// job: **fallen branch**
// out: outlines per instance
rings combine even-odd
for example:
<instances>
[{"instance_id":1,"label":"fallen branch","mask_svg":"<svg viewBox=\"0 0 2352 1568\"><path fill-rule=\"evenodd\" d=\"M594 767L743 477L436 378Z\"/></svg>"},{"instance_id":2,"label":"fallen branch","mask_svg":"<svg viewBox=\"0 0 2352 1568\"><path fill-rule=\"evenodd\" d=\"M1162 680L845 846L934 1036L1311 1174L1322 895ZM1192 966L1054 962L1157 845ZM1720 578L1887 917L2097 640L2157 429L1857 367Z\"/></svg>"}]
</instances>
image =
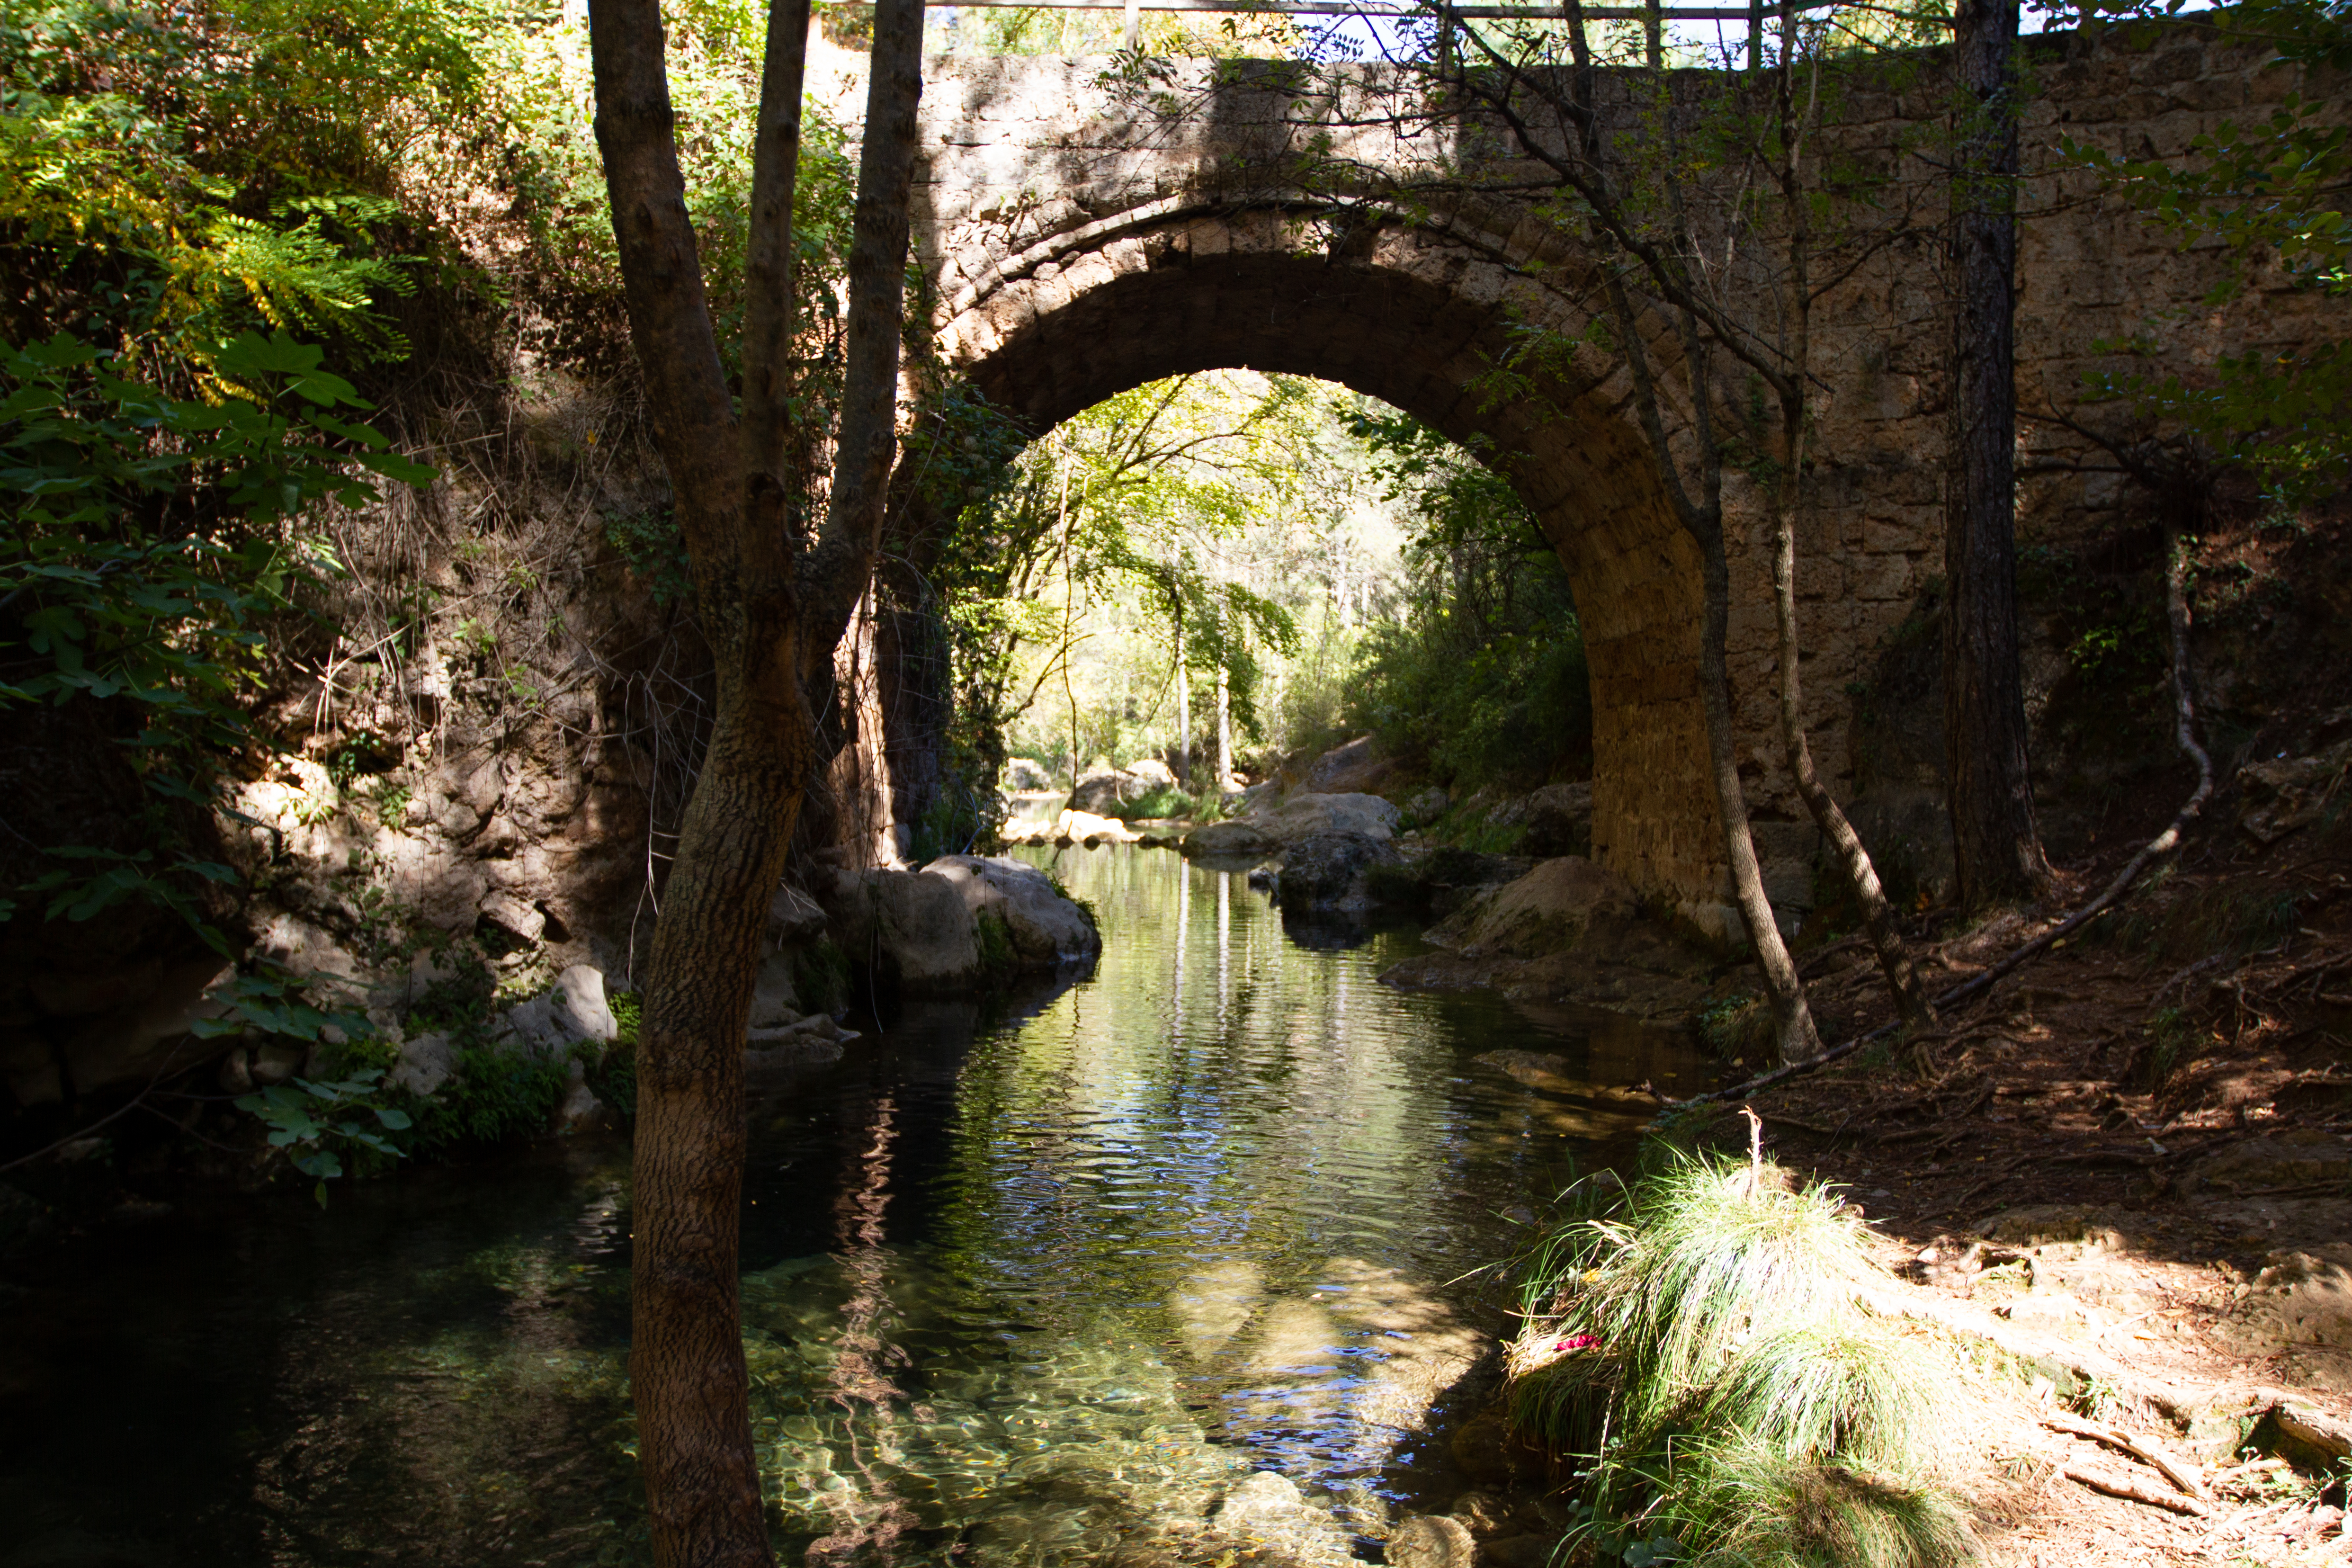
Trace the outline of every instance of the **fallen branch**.
<instances>
[{"instance_id":1,"label":"fallen branch","mask_svg":"<svg viewBox=\"0 0 2352 1568\"><path fill-rule=\"evenodd\" d=\"M2179 1513L2200 1517L2210 1517L2211 1509L2198 1500L2148 1487L2126 1478L2111 1476L2077 1466L2062 1466L2062 1475L2095 1491Z\"/></svg>"},{"instance_id":2,"label":"fallen branch","mask_svg":"<svg viewBox=\"0 0 2352 1568\"><path fill-rule=\"evenodd\" d=\"M2152 862L2176 848L2189 825L2201 813L2216 784L2210 757L2196 740L2189 682L2184 546L2176 531L2168 541L2167 600L2171 636L2177 744L2197 763L2200 782L2167 828L2145 845L2095 898L2071 915L1968 980L1933 998L1932 1007L1938 1014L1980 994L2024 963L2064 940L2108 909L2133 886ZM1750 1097L1759 1091L1817 1069L1900 1031L1900 1019L1799 1062L1787 1064L1736 1085L1666 1103L1670 1108Z\"/></svg>"},{"instance_id":3,"label":"fallen branch","mask_svg":"<svg viewBox=\"0 0 2352 1568\"><path fill-rule=\"evenodd\" d=\"M2159 1471L2184 1493L2201 1501L2210 1501L2210 1495L2194 1468L2186 1465L2149 1441L2115 1427L2062 1412L2049 1412L2041 1418L2044 1426L2107 1445L2145 1462Z\"/></svg>"}]
</instances>

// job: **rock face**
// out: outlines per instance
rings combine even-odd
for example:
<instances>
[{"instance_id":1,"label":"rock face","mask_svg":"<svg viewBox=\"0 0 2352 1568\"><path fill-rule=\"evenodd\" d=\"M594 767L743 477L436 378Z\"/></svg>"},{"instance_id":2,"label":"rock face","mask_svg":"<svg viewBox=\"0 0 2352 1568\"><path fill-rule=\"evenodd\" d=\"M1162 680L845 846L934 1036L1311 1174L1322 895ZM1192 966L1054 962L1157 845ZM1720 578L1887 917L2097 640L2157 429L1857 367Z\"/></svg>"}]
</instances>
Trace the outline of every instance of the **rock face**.
<instances>
[{"instance_id":1,"label":"rock face","mask_svg":"<svg viewBox=\"0 0 2352 1568\"><path fill-rule=\"evenodd\" d=\"M1300 784L1301 791L1320 794L1346 794L1368 792L1377 787L1391 770L1391 764L1379 754L1374 739L1367 734L1321 754L1308 767Z\"/></svg>"},{"instance_id":2,"label":"rock face","mask_svg":"<svg viewBox=\"0 0 2352 1568\"><path fill-rule=\"evenodd\" d=\"M1296 912L1360 910L1382 901L1368 882L1368 874L1374 867L1397 865L1402 858L1390 842L1358 832L1336 832L1314 835L1295 844L1286 852L1278 877L1277 896L1283 909Z\"/></svg>"},{"instance_id":3,"label":"rock face","mask_svg":"<svg viewBox=\"0 0 2352 1568\"><path fill-rule=\"evenodd\" d=\"M1548 785L1531 793L1523 804L1527 828L1520 847L1525 853L1540 858L1589 854L1591 843L1591 786L1588 782Z\"/></svg>"},{"instance_id":4,"label":"rock face","mask_svg":"<svg viewBox=\"0 0 2352 1568\"><path fill-rule=\"evenodd\" d=\"M1584 1003L1650 1019L1684 1016L1704 995L1712 975L1712 959L1658 922L1644 918L1633 890L1614 874L1579 857L1562 857L1539 863L1521 878L1478 893L1426 934L1430 943L1447 951L1396 964L1380 977L1384 984L1444 989L1491 986L1516 999Z\"/></svg>"},{"instance_id":5,"label":"rock face","mask_svg":"<svg viewBox=\"0 0 2352 1568\"><path fill-rule=\"evenodd\" d=\"M1325 834L1358 834L1384 843L1394 837L1400 818L1399 809L1390 802L1370 795L1327 795L1297 794L1271 809L1262 807L1246 817L1203 826L1189 834L1181 847L1186 856L1221 858L1259 857L1283 851L1314 836Z\"/></svg>"},{"instance_id":6,"label":"rock face","mask_svg":"<svg viewBox=\"0 0 2352 1568\"><path fill-rule=\"evenodd\" d=\"M1057 891L1049 877L1038 868L1008 858L943 857L923 868L923 876L941 879L956 889L965 906L975 918L991 917L1003 921L1018 966L1024 970L1048 970L1091 962L1101 953L1101 936L1088 912Z\"/></svg>"},{"instance_id":7,"label":"rock face","mask_svg":"<svg viewBox=\"0 0 2352 1568\"><path fill-rule=\"evenodd\" d=\"M981 976L982 963L973 918L958 889L944 879L908 872L868 869L837 871L818 893L835 938L855 966L874 971L882 982L913 994L946 993L970 986Z\"/></svg>"}]
</instances>

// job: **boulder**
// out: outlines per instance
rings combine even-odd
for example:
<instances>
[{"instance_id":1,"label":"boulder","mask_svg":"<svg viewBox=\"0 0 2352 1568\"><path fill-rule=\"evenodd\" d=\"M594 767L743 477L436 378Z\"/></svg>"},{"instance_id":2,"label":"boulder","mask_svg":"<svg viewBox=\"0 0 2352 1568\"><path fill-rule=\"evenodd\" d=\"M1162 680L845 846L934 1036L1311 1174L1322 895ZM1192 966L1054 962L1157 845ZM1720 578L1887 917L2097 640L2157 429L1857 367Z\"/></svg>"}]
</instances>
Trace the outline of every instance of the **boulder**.
<instances>
[{"instance_id":1,"label":"boulder","mask_svg":"<svg viewBox=\"0 0 2352 1568\"><path fill-rule=\"evenodd\" d=\"M1366 886L1366 874L1374 866L1397 865L1402 858L1389 842L1357 832L1332 832L1312 836L1291 847L1285 854L1278 879L1278 900L1285 910L1299 912L1318 910L1360 909L1379 900Z\"/></svg>"},{"instance_id":2,"label":"boulder","mask_svg":"<svg viewBox=\"0 0 2352 1568\"><path fill-rule=\"evenodd\" d=\"M806 941L823 932L826 923L825 911L812 898L788 884L779 888L772 901L766 936L772 946L784 946Z\"/></svg>"},{"instance_id":3,"label":"boulder","mask_svg":"<svg viewBox=\"0 0 2352 1568\"><path fill-rule=\"evenodd\" d=\"M1588 782L1548 785L1527 795L1524 804L1526 831L1520 847L1527 853L1539 858L1589 854L1591 837L1591 786Z\"/></svg>"},{"instance_id":4,"label":"boulder","mask_svg":"<svg viewBox=\"0 0 2352 1568\"><path fill-rule=\"evenodd\" d=\"M1478 892L1425 934L1435 952L1404 960L1380 975L1384 984L1436 989L1494 987L1514 1001L1580 1004L1649 1019L1685 1018L1705 996L1716 969L1715 959L1666 922L1645 918L1633 889L1615 875L1580 858L1564 857L1540 862L1521 878Z\"/></svg>"},{"instance_id":5,"label":"boulder","mask_svg":"<svg viewBox=\"0 0 2352 1568\"><path fill-rule=\"evenodd\" d=\"M981 962L974 920L959 889L942 878L901 871L860 869L837 871L819 891L834 934L853 964L878 971L898 989L912 994L949 992L967 987L980 976Z\"/></svg>"},{"instance_id":6,"label":"boulder","mask_svg":"<svg viewBox=\"0 0 2352 1568\"><path fill-rule=\"evenodd\" d=\"M1118 806L1174 786L1178 780L1165 763L1156 758L1147 758L1124 770L1099 766L1080 777L1067 800L1072 809L1107 816Z\"/></svg>"},{"instance_id":7,"label":"boulder","mask_svg":"<svg viewBox=\"0 0 2352 1568\"><path fill-rule=\"evenodd\" d=\"M450 1077L454 1070L454 1048L447 1034L429 1032L404 1041L400 1048L400 1057L384 1079L386 1087L407 1091L420 1097L432 1096Z\"/></svg>"},{"instance_id":8,"label":"boulder","mask_svg":"<svg viewBox=\"0 0 2352 1568\"><path fill-rule=\"evenodd\" d=\"M1638 915L1638 899L1631 887L1611 872L1580 857L1563 857L1541 862L1521 878L1477 896L1426 934L1431 944L1454 950L1468 957L1494 956L1532 958L1576 948L1597 921L1627 921Z\"/></svg>"},{"instance_id":9,"label":"boulder","mask_svg":"<svg viewBox=\"0 0 2352 1568\"><path fill-rule=\"evenodd\" d=\"M525 1048L545 1058L564 1053L580 1044L601 1048L617 1037L618 1029L606 997L604 978L600 970L586 964L575 964L565 969L550 990L510 1009L506 1016L509 1034Z\"/></svg>"},{"instance_id":10,"label":"boulder","mask_svg":"<svg viewBox=\"0 0 2352 1568\"><path fill-rule=\"evenodd\" d=\"M1181 846L1186 856L1215 858L1255 858L1283 850L1320 834L1351 833L1384 842L1394 837L1401 814L1394 805L1375 795L1298 794L1271 808L1263 805L1247 816L1195 828Z\"/></svg>"},{"instance_id":11,"label":"boulder","mask_svg":"<svg viewBox=\"0 0 2352 1568\"><path fill-rule=\"evenodd\" d=\"M575 1057L564 1096L558 1105L554 1116L554 1130L561 1133L570 1134L610 1130L614 1123L613 1116L586 1082L584 1063Z\"/></svg>"},{"instance_id":12,"label":"boulder","mask_svg":"<svg viewBox=\"0 0 2352 1568\"><path fill-rule=\"evenodd\" d=\"M1116 806L1134 795L1145 793L1134 785L1127 774L1119 770L1104 768L1088 772L1077 780L1066 803L1071 810L1106 816Z\"/></svg>"},{"instance_id":13,"label":"boulder","mask_svg":"<svg viewBox=\"0 0 2352 1568\"><path fill-rule=\"evenodd\" d=\"M1452 803L1448 791L1433 785L1417 793L1409 799L1403 807L1403 819L1416 825L1425 825L1444 815Z\"/></svg>"},{"instance_id":14,"label":"boulder","mask_svg":"<svg viewBox=\"0 0 2352 1568\"><path fill-rule=\"evenodd\" d=\"M1102 940L1091 916L1056 889L1050 878L1039 868L1008 858L948 856L923 868L923 876L940 878L955 888L972 916L991 915L1003 921L1018 964L1023 970L1047 970L1094 960L1101 952Z\"/></svg>"},{"instance_id":15,"label":"boulder","mask_svg":"<svg viewBox=\"0 0 2352 1568\"><path fill-rule=\"evenodd\" d=\"M1353 793L1373 789L1391 770L1391 763L1380 756L1373 737L1367 735L1352 740L1318 756L1308 767L1301 782L1302 791L1319 794Z\"/></svg>"},{"instance_id":16,"label":"boulder","mask_svg":"<svg viewBox=\"0 0 2352 1568\"><path fill-rule=\"evenodd\" d=\"M1213 858L1256 858L1271 854L1278 846L1255 819L1244 818L1204 825L1187 834L1178 847L1185 857Z\"/></svg>"},{"instance_id":17,"label":"boulder","mask_svg":"<svg viewBox=\"0 0 2352 1568\"><path fill-rule=\"evenodd\" d=\"M1054 789L1055 782L1052 776L1041 763L1025 757L1013 757L1005 763L1001 776L1002 787L1008 792L1019 794L1043 793Z\"/></svg>"}]
</instances>

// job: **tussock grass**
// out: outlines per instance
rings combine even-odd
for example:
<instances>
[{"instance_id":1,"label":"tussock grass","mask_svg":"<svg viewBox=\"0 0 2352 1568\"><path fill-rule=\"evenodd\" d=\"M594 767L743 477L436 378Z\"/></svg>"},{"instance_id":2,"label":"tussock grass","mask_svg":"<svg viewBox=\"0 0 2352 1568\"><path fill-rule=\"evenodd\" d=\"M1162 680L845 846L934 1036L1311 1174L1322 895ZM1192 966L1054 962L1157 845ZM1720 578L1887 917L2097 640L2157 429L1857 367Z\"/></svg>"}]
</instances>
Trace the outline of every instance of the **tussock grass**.
<instances>
[{"instance_id":1,"label":"tussock grass","mask_svg":"<svg viewBox=\"0 0 2352 1568\"><path fill-rule=\"evenodd\" d=\"M1523 1330L1509 1354L1515 1421L1580 1471L1589 1554L1606 1557L1628 1540L1670 1537L1682 1558L1705 1562L1916 1568L1971 1562L1977 1551L1961 1514L1932 1484L1941 1461L1935 1399L1956 1391L1959 1369L1940 1345L1869 1314L1862 1300L1876 1272L1872 1235L1829 1189L1797 1185L1772 1164L1681 1152L1633 1184L1590 1181L1572 1194L1570 1215L1521 1261Z\"/></svg>"}]
</instances>

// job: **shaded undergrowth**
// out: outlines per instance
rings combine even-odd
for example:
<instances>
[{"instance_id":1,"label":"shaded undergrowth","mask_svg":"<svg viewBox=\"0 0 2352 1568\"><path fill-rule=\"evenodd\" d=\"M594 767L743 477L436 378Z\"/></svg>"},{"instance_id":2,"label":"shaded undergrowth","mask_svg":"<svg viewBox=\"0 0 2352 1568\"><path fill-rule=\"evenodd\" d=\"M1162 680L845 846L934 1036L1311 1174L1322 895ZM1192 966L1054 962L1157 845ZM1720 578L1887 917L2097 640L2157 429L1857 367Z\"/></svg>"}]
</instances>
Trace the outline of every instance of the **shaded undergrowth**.
<instances>
[{"instance_id":1,"label":"shaded undergrowth","mask_svg":"<svg viewBox=\"0 0 2352 1568\"><path fill-rule=\"evenodd\" d=\"M1750 1563L1765 1568L1926 1568L1977 1561L1979 1549L1957 1505L1936 1483L1941 1468L1936 1401L1955 1392L1960 1373L1940 1345L1874 1315L1862 1304L1877 1271L1861 1220L1821 1185L1799 1187L1770 1163L1679 1153L1630 1185L1603 1175L1570 1194L1571 1212L1522 1262L1523 1329L1510 1352L1514 1422L1576 1475L1580 1501L1565 1562Z\"/></svg>"}]
</instances>

